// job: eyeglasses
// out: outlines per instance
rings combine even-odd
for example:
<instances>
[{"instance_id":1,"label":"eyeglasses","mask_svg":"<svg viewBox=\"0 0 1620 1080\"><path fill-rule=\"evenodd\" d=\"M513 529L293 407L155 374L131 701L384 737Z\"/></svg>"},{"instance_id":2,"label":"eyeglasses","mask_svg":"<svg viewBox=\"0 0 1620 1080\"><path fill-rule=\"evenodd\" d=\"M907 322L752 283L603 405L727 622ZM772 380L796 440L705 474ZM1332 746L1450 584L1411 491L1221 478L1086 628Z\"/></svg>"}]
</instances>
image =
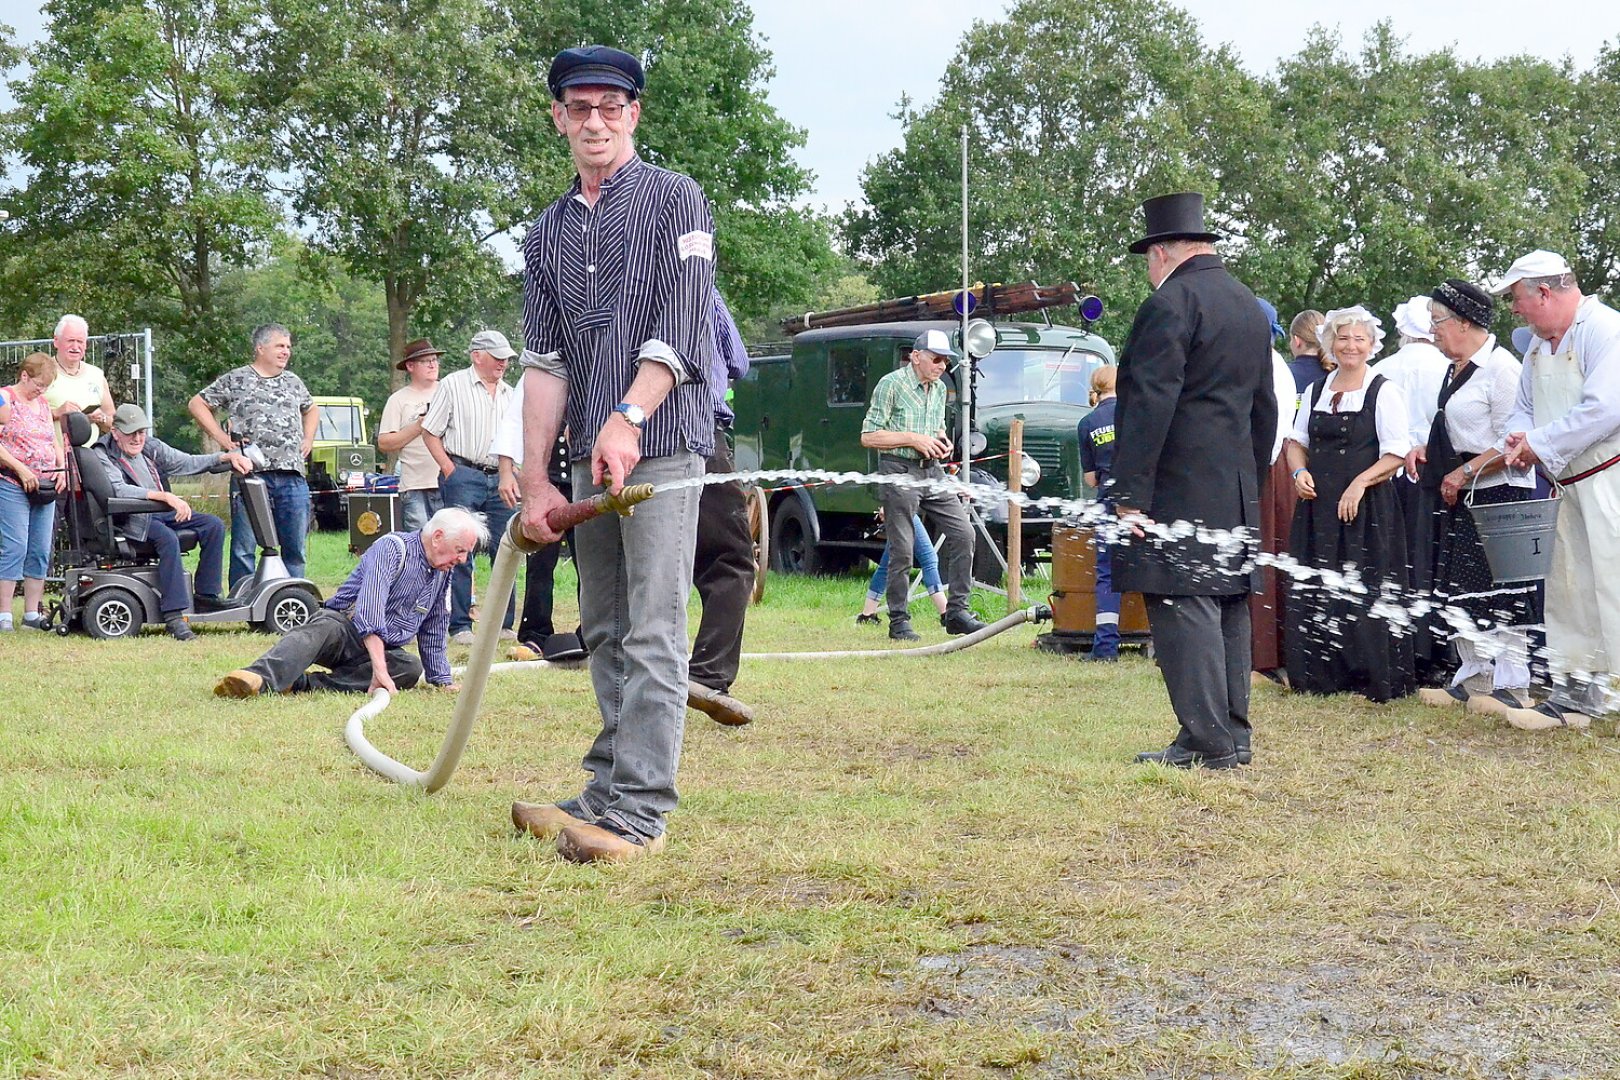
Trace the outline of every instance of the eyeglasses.
<instances>
[{"instance_id":1,"label":"eyeglasses","mask_svg":"<svg viewBox=\"0 0 1620 1080\"><path fill-rule=\"evenodd\" d=\"M609 101L594 105L584 101L577 100L564 103L563 107L570 120L577 122L587 121L593 111L599 113L603 121L612 122L619 120L628 104L624 102Z\"/></svg>"},{"instance_id":2,"label":"eyeglasses","mask_svg":"<svg viewBox=\"0 0 1620 1080\"><path fill-rule=\"evenodd\" d=\"M1451 321L1458 317L1453 314L1447 314L1445 315L1431 315L1431 321L1432 325L1438 325L1444 322Z\"/></svg>"}]
</instances>

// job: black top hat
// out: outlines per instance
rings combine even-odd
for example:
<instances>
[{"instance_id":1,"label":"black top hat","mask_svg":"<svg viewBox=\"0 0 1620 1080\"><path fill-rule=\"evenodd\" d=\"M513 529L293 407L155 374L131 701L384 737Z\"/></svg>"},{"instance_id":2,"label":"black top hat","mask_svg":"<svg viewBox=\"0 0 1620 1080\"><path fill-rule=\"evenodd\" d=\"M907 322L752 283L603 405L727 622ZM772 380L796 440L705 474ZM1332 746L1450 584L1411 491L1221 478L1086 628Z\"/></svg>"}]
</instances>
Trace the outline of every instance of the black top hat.
<instances>
[{"instance_id":1,"label":"black top hat","mask_svg":"<svg viewBox=\"0 0 1620 1080\"><path fill-rule=\"evenodd\" d=\"M1183 192L1160 196L1146 200L1143 205L1147 234L1128 248L1131 254L1144 254L1152 244L1173 240L1215 241L1223 238L1206 230L1203 215L1203 195L1198 192Z\"/></svg>"}]
</instances>

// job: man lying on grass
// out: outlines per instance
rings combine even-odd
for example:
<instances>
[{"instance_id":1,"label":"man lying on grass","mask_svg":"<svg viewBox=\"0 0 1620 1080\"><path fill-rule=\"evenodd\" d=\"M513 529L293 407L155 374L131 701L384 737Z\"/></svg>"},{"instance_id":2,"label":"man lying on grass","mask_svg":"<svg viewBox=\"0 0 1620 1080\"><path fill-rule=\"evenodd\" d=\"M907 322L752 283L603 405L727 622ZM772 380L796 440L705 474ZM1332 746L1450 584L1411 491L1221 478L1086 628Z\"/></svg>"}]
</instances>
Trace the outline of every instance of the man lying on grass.
<instances>
[{"instance_id":1,"label":"man lying on grass","mask_svg":"<svg viewBox=\"0 0 1620 1080\"><path fill-rule=\"evenodd\" d=\"M382 687L392 693L415 686L424 677L434 686L455 690L447 658L448 609L444 600L452 571L490 538L483 517L453 506L436 512L419 532L391 532L372 545L338 591L309 622L292 630L253 664L225 675L214 688L216 696L246 699L267 690L283 693L310 691L368 692ZM403 647L415 636L420 659ZM307 671L313 664L329 668L329 673Z\"/></svg>"}]
</instances>

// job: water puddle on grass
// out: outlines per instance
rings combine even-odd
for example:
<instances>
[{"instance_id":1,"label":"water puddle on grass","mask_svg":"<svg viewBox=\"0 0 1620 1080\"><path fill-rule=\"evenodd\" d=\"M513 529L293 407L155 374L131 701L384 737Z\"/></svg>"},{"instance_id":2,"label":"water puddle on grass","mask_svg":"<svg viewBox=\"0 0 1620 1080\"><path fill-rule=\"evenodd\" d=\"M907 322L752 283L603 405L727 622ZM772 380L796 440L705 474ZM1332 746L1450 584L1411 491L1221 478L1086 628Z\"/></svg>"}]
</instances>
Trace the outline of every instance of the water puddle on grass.
<instances>
[{"instance_id":1,"label":"water puddle on grass","mask_svg":"<svg viewBox=\"0 0 1620 1080\"><path fill-rule=\"evenodd\" d=\"M1288 969L1182 973L1093 955L1080 948L980 945L956 953L921 956L915 978L897 980L898 988L915 994L919 1013L942 1022L982 1022L1049 1033L1077 1033L1088 1047L1148 1049L1173 1034L1189 1035L1210 1048L1231 1047L1248 1056L1247 1068L1343 1069L1365 1063L1395 1069L1398 1075L1448 1074L1549 1080L1589 1075L1593 1063L1577 1060L1578 1052L1548 1044L1549 1015L1506 1000L1483 1000L1478 990L1439 990L1391 982L1387 972L1365 974L1343 964L1319 963ZM1579 1039L1578 1020L1565 1025L1572 1046ZM1051 1060L1046 1065L1059 1074L1072 1064Z\"/></svg>"}]
</instances>

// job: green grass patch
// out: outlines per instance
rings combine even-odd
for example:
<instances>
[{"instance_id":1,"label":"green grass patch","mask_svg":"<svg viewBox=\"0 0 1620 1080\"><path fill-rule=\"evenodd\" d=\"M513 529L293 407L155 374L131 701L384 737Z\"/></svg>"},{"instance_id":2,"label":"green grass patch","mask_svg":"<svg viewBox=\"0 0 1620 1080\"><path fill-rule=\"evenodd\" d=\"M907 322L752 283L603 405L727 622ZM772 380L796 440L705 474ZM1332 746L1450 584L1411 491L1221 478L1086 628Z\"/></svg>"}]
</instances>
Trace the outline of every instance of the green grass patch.
<instances>
[{"instance_id":1,"label":"green grass patch","mask_svg":"<svg viewBox=\"0 0 1620 1080\"><path fill-rule=\"evenodd\" d=\"M18 632L5 638L7 704L0 718L0 1068L3 1076L1204 1076L1589 1076L1614 1072L1620 923L1620 791L1612 733L1523 734L1459 712L1256 691L1256 765L1236 775L1168 772L1129 765L1133 751L1164 745L1174 730L1161 681L1149 660L1090 666L1034 651L1028 627L948 658L746 663L735 692L759 710L752 727L728 730L689 713L678 811L663 855L618 869L575 868L509 827L509 802L571 795L597 715L583 671L495 676L460 772L442 793L427 798L369 775L342 743L342 724L360 699L322 695L231 703L211 697L213 681L269 646L260 634L204 628L190 647L153 632L119 644ZM881 628L854 626L865 583L774 578L749 621L749 651L889 647ZM409 692L367 728L379 748L421 768L433 757L450 716L450 698ZM309 572L329 595L351 563L341 536L315 536ZM945 637L921 598L915 620L927 643ZM558 623L572 621L572 575L565 567Z\"/></svg>"}]
</instances>

